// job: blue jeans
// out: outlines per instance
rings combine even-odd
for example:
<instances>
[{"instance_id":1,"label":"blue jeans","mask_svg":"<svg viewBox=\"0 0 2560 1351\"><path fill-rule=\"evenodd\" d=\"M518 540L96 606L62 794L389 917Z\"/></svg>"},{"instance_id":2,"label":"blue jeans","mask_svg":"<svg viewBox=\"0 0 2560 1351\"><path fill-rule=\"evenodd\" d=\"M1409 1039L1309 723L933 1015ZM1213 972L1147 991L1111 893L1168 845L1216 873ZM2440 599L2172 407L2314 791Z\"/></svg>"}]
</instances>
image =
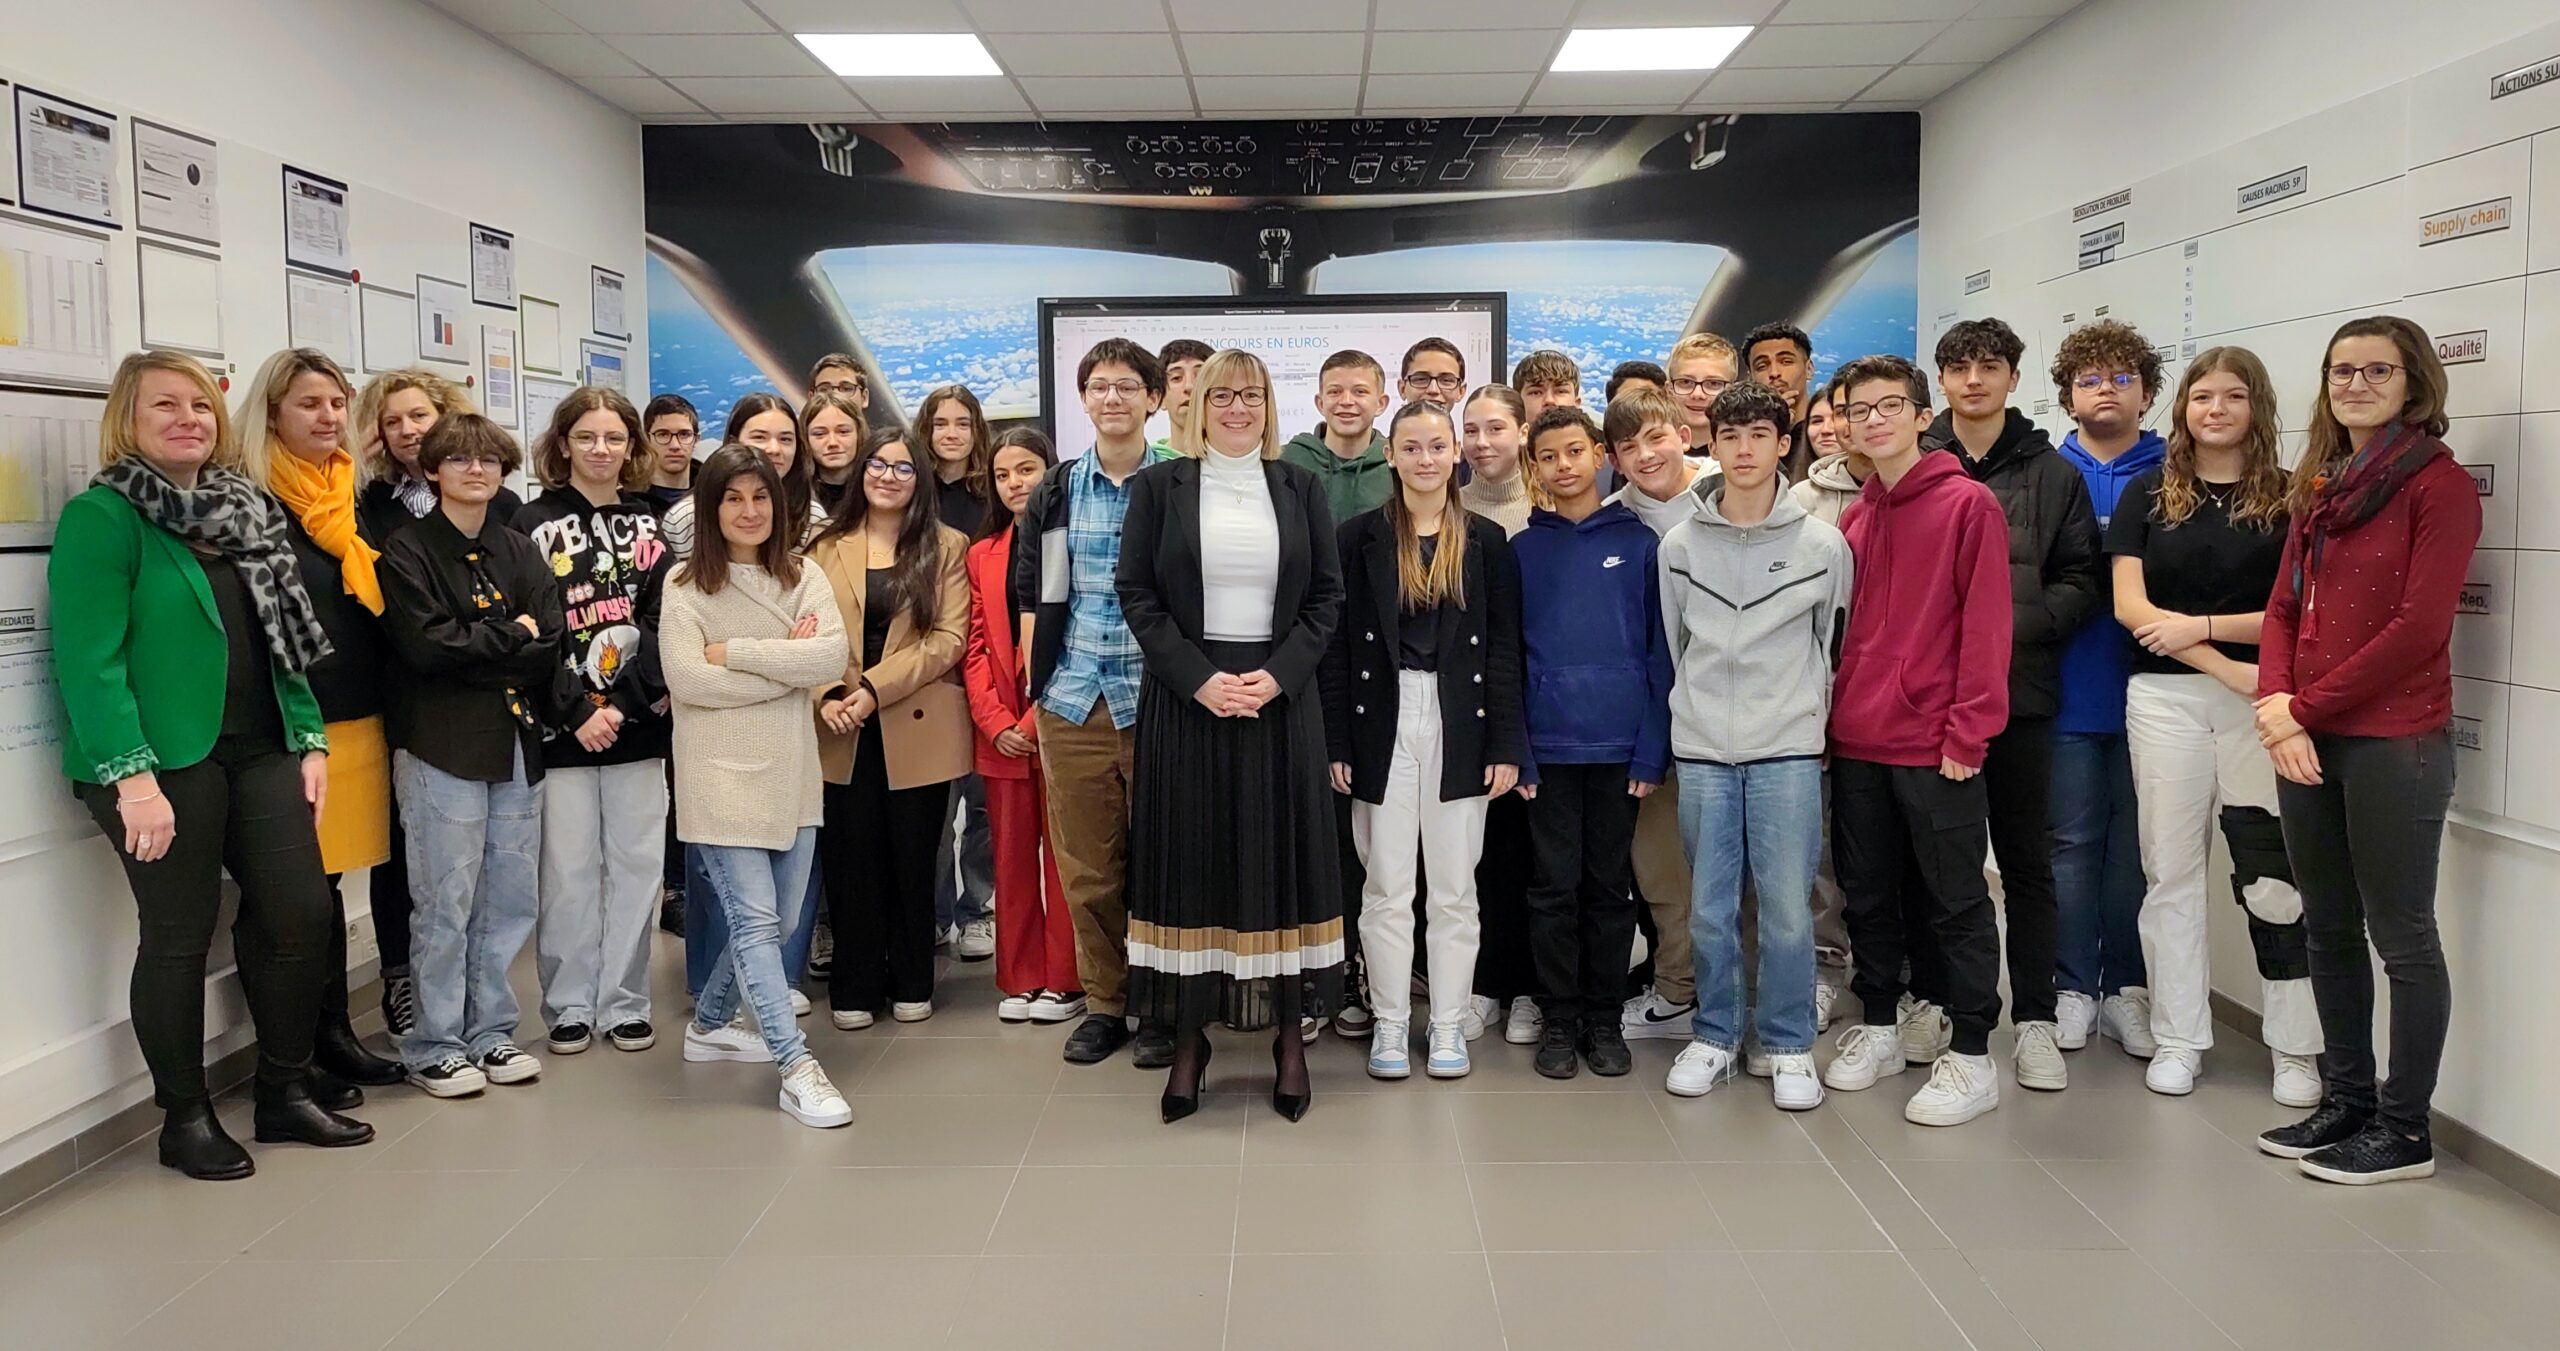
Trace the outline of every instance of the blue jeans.
<instances>
[{"instance_id":1,"label":"blue jeans","mask_svg":"<svg viewBox=\"0 0 2560 1351\"><path fill-rule=\"evenodd\" d=\"M701 862L702 845L682 845L683 865L686 874L684 939L687 990L697 1002L716 961L728 944L729 928ZM795 987L807 969L815 921L822 908L818 901L821 876L814 857L798 922L783 934L782 959L785 976Z\"/></svg>"},{"instance_id":2,"label":"blue jeans","mask_svg":"<svg viewBox=\"0 0 2560 1351\"><path fill-rule=\"evenodd\" d=\"M1815 1035L1815 963L1811 891L1822 848L1823 795L1821 762L1809 757L1731 765L1686 761L1678 762L1680 825L1691 868L1690 924L1698 1005L1693 1021L1695 1039L1728 1051L1740 1049L1746 994L1738 913L1746 871L1756 892L1758 909L1757 1029L1762 1050L1772 1055L1810 1052Z\"/></svg>"},{"instance_id":3,"label":"blue jeans","mask_svg":"<svg viewBox=\"0 0 2560 1351\"><path fill-rule=\"evenodd\" d=\"M2146 884L2140 859L2136 794L2126 736L2120 733L2056 733L2053 744L2050 808L2054 847L2052 865L2059 922L2055 987L2096 998L2117 994L2127 987L2148 985L2138 926Z\"/></svg>"},{"instance_id":4,"label":"blue jeans","mask_svg":"<svg viewBox=\"0 0 2560 1351\"><path fill-rule=\"evenodd\" d=\"M493 784L455 777L402 750L394 755L395 796L403 817L412 890L411 965L417 1000L415 1029L399 1048L408 1067L422 1070L455 1053L477 1059L514 1036L520 1012L508 970L532 934L538 915L543 792L540 784L528 784L520 746L510 782Z\"/></svg>"},{"instance_id":5,"label":"blue jeans","mask_svg":"<svg viewBox=\"0 0 2560 1351\"><path fill-rule=\"evenodd\" d=\"M937 932L993 916L994 869L984 781L973 772L955 781L956 789L945 809L935 863L934 924Z\"/></svg>"},{"instance_id":6,"label":"blue jeans","mask_svg":"<svg viewBox=\"0 0 2560 1351\"><path fill-rule=\"evenodd\" d=\"M702 868L725 920L728 940L716 958L697 1002L694 1025L708 1032L733 1020L741 999L749 1006L777 1067L786 1069L809 1053L789 1000L792 983L785 975L782 935L796 928L807 911L817 828L800 828L788 850L776 851L734 846L697 846Z\"/></svg>"}]
</instances>

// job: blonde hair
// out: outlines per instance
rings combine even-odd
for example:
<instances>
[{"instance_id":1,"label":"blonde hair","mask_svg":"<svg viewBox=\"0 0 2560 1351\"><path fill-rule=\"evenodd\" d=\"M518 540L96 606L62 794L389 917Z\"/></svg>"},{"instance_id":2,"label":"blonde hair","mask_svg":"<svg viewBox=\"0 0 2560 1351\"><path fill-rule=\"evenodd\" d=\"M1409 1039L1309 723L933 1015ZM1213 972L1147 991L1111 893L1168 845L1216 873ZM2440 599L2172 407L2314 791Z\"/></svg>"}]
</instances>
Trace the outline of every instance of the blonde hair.
<instances>
[{"instance_id":1,"label":"blonde hair","mask_svg":"<svg viewBox=\"0 0 2560 1351\"><path fill-rule=\"evenodd\" d=\"M1666 371L1683 360L1720 357L1734 359L1739 366L1739 353L1730 341L1715 333L1702 331L1684 336L1672 348L1664 362Z\"/></svg>"},{"instance_id":2,"label":"blonde hair","mask_svg":"<svg viewBox=\"0 0 2560 1351\"><path fill-rule=\"evenodd\" d=\"M377 375L356 396L351 416L354 422L359 487L376 479L397 477L400 469L391 458L381 432L381 418L389 397L412 389L424 395L436 411L439 419L477 411L464 387L422 368L406 368Z\"/></svg>"},{"instance_id":3,"label":"blonde hair","mask_svg":"<svg viewBox=\"0 0 2560 1351\"><path fill-rule=\"evenodd\" d=\"M207 464L237 470L241 455L233 431L231 417L216 379L196 357L170 350L148 350L128 354L117 366L100 419L98 462L101 469L142 452L134 428L139 406L139 385L145 372L162 371L187 377L212 404L214 424L214 440Z\"/></svg>"},{"instance_id":4,"label":"blonde hair","mask_svg":"<svg viewBox=\"0 0 2560 1351\"><path fill-rule=\"evenodd\" d=\"M1444 486L1434 554L1427 567L1422 557L1420 523L1406 502L1400 474L1396 486L1388 493L1383 512L1394 542L1400 600L1407 609L1429 608L1445 601L1463 607L1468 512L1459 499L1454 478ZM1456 425L1447 407L1433 401L1412 401L1399 406L1389 425L1389 441L1404 422L1418 418L1436 418L1448 432L1454 449L1457 438Z\"/></svg>"},{"instance_id":5,"label":"blonde hair","mask_svg":"<svg viewBox=\"0 0 2560 1351\"><path fill-rule=\"evenodd\" d=\"M259 368L249 385L238 417L241 470L259 487L267 486L275 456L286 453L274 427L275 416L297 378L313 372L327 376L351 399L353 394L343 370L327 354L311 348L289 348L274 353ZM339 449L345 449L343 435Z\"/></svg>"},{"instance_id":6,"label":"blonde hair","mask_svg":"<svg viewBox=\"0 0 2560 1351\"><path fill-rule=\"evenodd\" d=\"M2261 360L2248 348L2226 345L2205 349L2186 367L2170 406L2170 427L2152 517L2164 526L2177 526L2191 515L2200 501L2197 470L2198 448L2188 423L2187 402L2194 385L2207 374L2228 374L2240 380L2250 404L2249 426L2242 448L2243 474L2231 513L2233 522L2266 531L2281 525L2288 513L2286 476L2278 464L2280 419L2273 383Z\"/></svg>"},{"instance_id":7,"label":"blonde hair","mask_svg":"<svg viewBox=\"0 0 2560 1351\"><path fill-rule=\"evenodd\" d=\"M1279 458L1282 444L1277 431L1277 410L1271 406L1272 387L1266 365L1254 354L1235 349L1223 349L1210 355L1192 385L1194 402L1204 412L1208 407L1207 393L1220 388L1255 388L1264 392L1264 425L1261 436L1260 459L1271 460ZM1194 416L1187 427L1177 429L1172 446L1178 453L1197 459L1207 452L1205 417Z\"/></svg>"}]
</instances>

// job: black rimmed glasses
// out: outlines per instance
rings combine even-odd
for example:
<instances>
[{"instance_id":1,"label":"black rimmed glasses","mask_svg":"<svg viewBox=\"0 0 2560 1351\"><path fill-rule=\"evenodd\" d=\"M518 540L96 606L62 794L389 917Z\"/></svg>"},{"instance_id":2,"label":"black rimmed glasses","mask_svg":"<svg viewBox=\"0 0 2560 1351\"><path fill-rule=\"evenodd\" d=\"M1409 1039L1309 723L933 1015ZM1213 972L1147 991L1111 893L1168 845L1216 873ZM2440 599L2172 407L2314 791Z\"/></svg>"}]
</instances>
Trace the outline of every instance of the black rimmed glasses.
<instances>
[{"instance_id":1,"label":"black rimmed glasses","mask_svg":"<svg viewBox=\"0 0 2560 1351\"><path fill-rule=\"evenodd\" d=\"M915 479L917 475L917 468L912 462L883 460L875 458L865 465L866 476L887 479L892 479L903 482Z\"/></svg>"},{"instance_id":2,"label":"black rimmed glasses","mask_svg":"<svg viewBox=\"0 0 2560 1351\"><path fill-rule=\"evenodd\" d=\"M1268 397L1267 390L1259 387L1242 389L1220 387L1206 391L1206 401L1211 408L1228 408L1241 403L1245 408L1258 409L1264 406Z\"/></svg>"},{"instance_id":3,"label":"black rimmed glasses","mask_svg":"<svg viewBox=\"0 0 2560 1351\"><path fill-rule=\"evenodd\" d=\"M1846 419L1853 423L1865 422L1876 416L1881 416L1889 419L1901 416L1913 408L1913 401L1906 397L1896 395L1882 398L1872 402L1852 403L1846 406L1844 411Z\"/></svg>"},{"instance_id":4,"label":"black rimmed glasses","mask_svg":"<svg viewBox=\"0 0 2560 1351\"><path fill-rule=\"evenodd\" d=\"M2328 366L2325 373L2330 386L2343 388L2349 386L2359 374L2369 387L2380 387L2391 379L2394 374L2405 370L2406 366L2384 362L2372 362L2363 364L2341 363Z\"/></svg>"}]
</instances>

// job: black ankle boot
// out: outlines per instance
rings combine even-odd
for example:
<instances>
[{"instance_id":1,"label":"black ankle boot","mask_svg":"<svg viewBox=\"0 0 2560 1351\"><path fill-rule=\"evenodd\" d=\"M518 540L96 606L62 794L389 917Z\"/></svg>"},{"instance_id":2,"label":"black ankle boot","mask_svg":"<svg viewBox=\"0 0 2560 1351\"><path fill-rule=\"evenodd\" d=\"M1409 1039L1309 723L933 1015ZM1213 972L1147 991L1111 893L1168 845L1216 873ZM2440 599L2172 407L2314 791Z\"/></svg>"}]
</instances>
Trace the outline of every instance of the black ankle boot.
<instances>
[{"instance_id":1,"label":"black ankle boot","mask_svg":"<svg viewBox=\"0 0 2560 1351\"><path fill-rule=\"evenodd\" d=\"M341 1018L333 1023L325 1023L315 1038L313 1064L339 1079L355 1085L386 1086L403 1082L406 1071L400 1062L380 1057L364 1044L348 1023Z\"/></svg>"},{"instance_id":2,"label":"black ankle boot","mask_svg":"<svg viewBox=\"0 0 2560 1351\"><path fill-rule=\"evenodd\" d=\"M246 1151L225 1131L208 1102L168 1109L158 1143L160 1163L198 1180L235 1180L253 1175L255 1165Z\"/></svg>"},{"instance_id":3,"label":"black ankle boot","mask_svg":"<svg viewBox=\"0 0 2560 1351\"><path fill-rule=\"evenodd\" d=\"M360 1087L314 1064L310 1074L308 1085L312 1101L328 1112L342 1113L364 1105L365 1097Z\"/></svg>"},{"instance_id":4,"label":"black ankle boot","mask_svg":"<svg viewBox=\"0 0 2560 1351\"><path fill-rule=\"evenodd\" d=\"M365 1144L375 1137L373 1126L335 1114L315 1102L307 1082L297 1082L277 1088L259 1087L254 1115L255 1139L262 1143L298 1142L321 1147L343 1147Z\"/></svg>"}]
</instances>

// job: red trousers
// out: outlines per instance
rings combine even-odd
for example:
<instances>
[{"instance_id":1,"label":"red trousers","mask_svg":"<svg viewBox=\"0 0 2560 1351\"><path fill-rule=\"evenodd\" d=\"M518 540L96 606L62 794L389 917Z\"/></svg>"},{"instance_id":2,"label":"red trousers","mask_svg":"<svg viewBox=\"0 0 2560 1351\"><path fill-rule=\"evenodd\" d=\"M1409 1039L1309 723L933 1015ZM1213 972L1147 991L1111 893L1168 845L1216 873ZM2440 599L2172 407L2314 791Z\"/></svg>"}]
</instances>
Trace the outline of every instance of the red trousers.
<instances>
[{"instance_id":1,"label":"red trousers","mask_svg":"<svg viewBox=\"0 0 2560 1351\"><path fill-rule=\"evenodd\" d=\"M1066 993L1080 992L1074 929L1067 910L1054 855L1046 848L1044 782L1036 763L1029 778L983 777L995 876L996 984L1005 994L1026 994L1043 990Z\"/></svg>"}]
</instances>

